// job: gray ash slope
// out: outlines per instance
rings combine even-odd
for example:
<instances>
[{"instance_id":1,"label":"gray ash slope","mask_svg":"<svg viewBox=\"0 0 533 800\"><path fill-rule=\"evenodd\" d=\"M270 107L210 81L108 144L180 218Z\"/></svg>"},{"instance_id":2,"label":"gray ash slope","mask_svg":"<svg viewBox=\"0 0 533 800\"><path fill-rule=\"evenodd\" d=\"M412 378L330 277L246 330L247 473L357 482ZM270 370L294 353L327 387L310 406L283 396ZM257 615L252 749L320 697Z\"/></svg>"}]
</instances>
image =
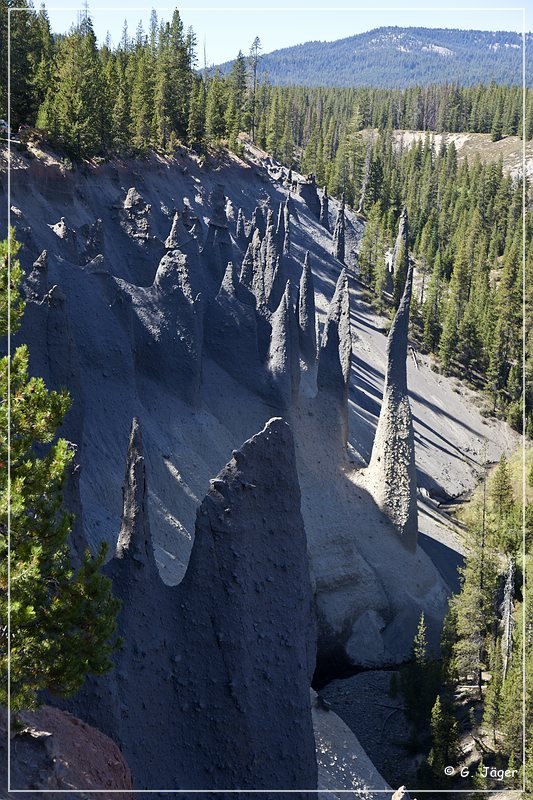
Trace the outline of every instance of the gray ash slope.
<instances>
[{"instance_id":1,"label":"gray ash slope","mask_svg":"<svg viewBox=\"0 0 533 800\"><path fill-rule=\"evenodd\" d=\"M347 276L352 303L347 312L344 289L333 298L342 267L332 255L333 237L319 221L320 203L291 197L289 257L284 257L285 233L277 207L288 199L277 170L229 157L215 169L202 167L189 156L168 160L153 156L144 162L117 162L64 173L57 163L19 159L12 173L13 218L23 244L22 259L34 290L20 338L30 342L33 369L53 386L67 385L75 400L64 427L65 435L78 445L76 480L72 482L68 498L78 514L77 540L95 545L104 538L114 548L121 520L123 464L132 417L141 418L149 483L147 507L157 564L164 583L174 585L184 577L193 544L197 510L213 476L218 474L233 449L262 429L269 418L282 415L292 426L318 624L319 659L326 664L339 656L352 665L379 666L406 658L422 607L435 642L449 589L440 575L450 573L458 559L457 545L438 509L438 498L457 495L475 485L485 441L491 461L514 446L516 439L505 425L482 418L471 394L433 372L425 358L407 362L416 451L420 528L439 555L437 567L420 547L406 549L378 496L369 463L380 406L387 361L383 323L364 304L356 280ZM307 250L318 320L326 329L321 367L306 360L297 317L311 314L308 278L302 284L307 303L300 311L294 304ZM345 263L353 266L362 224L346 210ZM249 244L243 239L242 215L250 221L258 204L266 210L256 214L257 233ZM353 337L353 357L347 361L346 323L348 313ZM330 231L340 206L329 198ZM49 254L32 271L32 263L44 249ZM260 262L266 267L259 277L253 265ZM307 320L304 341L312 342ZM343 448L347 425L350 446ZM261 314L253 309L261 295ZM223 190L231 202L224 209Z\"/></svg>"}]
</instances>

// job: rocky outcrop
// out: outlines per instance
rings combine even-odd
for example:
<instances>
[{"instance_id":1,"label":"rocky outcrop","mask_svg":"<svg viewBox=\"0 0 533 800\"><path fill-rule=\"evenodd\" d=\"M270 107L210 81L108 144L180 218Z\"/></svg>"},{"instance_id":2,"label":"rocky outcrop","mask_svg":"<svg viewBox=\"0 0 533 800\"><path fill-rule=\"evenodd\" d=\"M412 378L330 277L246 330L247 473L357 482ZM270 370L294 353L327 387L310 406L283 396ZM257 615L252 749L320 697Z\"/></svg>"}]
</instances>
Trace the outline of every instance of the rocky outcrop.
<instances>
[{"instance_id":1,"label":"rocky outcrop","mask_svg":"<svg viewBox=\"0 0 533 800\"><path fill-rule=\"evenodd\" d=\"M115 555L117 559L129 559L132 564L137 563L141 564L149 562L150 549L152 545L147 512L145 507L146 491L146 474L141 431L139 420L135 417L132 422L128 447L125 478L123 486L123 509L120 532L118 537Z\"/></svg>"},{"instance_id":2,"label":"rocky outcrop","mask_svg":"<svg viewBox=\"0 0 533 800\"><path fill-rule=\"evenodd\" d=\"M338 261L344 264L345 256L345 204L344 195L343 193L337 215L333 235L333 254Z\"/></svg>"},{"instance_id":3,"label":"rocky outcrop","mask_svg":"<svg viewBox=\"0 0 533 800\"><path fill-rule=\"evenodd\" d=\"M303 361L309 367L315 364L317 356L316 319L314 285L313 276L309 261L309 251L306 251L305 258L300 279L298 313L300 352Z\"/></svg>"},{"instance_id":4,"label":"rocky outcrop","mask_svg":"<svg viewBox=\"0 0 533 800\"><path fill-rule=\"evenodd\" d=\"M25 295L28 300L42 300L48 290L48 252L45 249L34 262L31 270L24 281L23 287Z\"/></svg>"},{"instance_id":5,"label":"rocky outcrop","mask_svg":"<svg viewBox=\"0 0 533 800\"><path fill-rule=\"evenodd\" d=\"M228 221L226 211L226 203L227 201L224 192L224 188L222 184L218 184L211 192L209 196L209 203L211 207L211 213L209 221L209 225L220 228L227 229L228 227Z\"/></svg>"},{"instance_id":6,"label":"rocky outcrop","mask_svg":"<svg viewBox=\"0 0 533 800\"><path fill-rule=\"evenodd\" d=\"M289 190L289 192L286 203L287 210L290 218L292 218L295 223L299 223L299 218L297 210L293 198Z\"/></svg>"},{"instance_id":7,"label":"rocky outcrop","mask_svg":"<svg viewBox=\"0 0 533 800\"><path fill-rule=\"evenodd\" d=\"M300 378L298 325L295 310L292 283L287 281L285 291L279 305L272 318L272 331L267 363L269 371L273 378L275 387L281 398L283 403L288 405L297 398Z\"/></svg>"},{"instance_id":8,"label":"rocky outcrop","mask_svg":"<svg viewBox=\"0 0 533 800\"><path fill-rule=\"evenodd\" d=\"M99 218L92 224L83 225L80 230L80 236L83 242L83 263L89 262L99 255L104 255L104 233L102 220Z\"/></svg>"},{"instance_id":9,"label":"rocky outcrop","mask_svg":"<svg viewBox=\"0 0 533 800\"><path fill-rule=\"evenodd\" d=\"M264 238L266 231L266 219L263 207L257 206L254 210L252 214L251 223L251 229L250 236L253 236L253 231L258 230L262 238Z\"/></svg>"},{"instance_id":10,"label":"rocky outcrop","mask_svg":"<svg viewBox=\"0 0 533 800\"><path fill-rule=\"evenodd\" d=\"M299 180L297 186L297 193L304 201L313 215L318 220L320 217L320 200L318 194L315 178L315 176L311 174L304 179Z\"/></svg>"},{"instance_id":11,"label":"rocky outcrop","mask_svg":"<svg viewBox=\"0 0 533 800\"><path fill-rule=\"evenodd\" d=\"M265 300L269 303L273 287L279 253L277 244L276 231L274 224L272 211L268 210L267 225L265 237L261 244L261 259L263 267Z\"/></svg>"},{"instance_id":12,"label":"rocky outcrop","mask_svg":"<svg viewBox=\"0 0 533 800\"><path fill-rule=\"evenodd\" d=\"M78 244L78 238L75 230L74 230L68 226L65 217L61 217L60 221L57 223L49 226L53 232L61 241L60 253L67 260L73 263L77 264L79 259Z\"/></svg>"},{"instance_id":13,"label":"rocky outcrop","mask_svg":"<svg viewBox=\"0 0 533 800\"><path fill-rule=\"evenodd\" d=\"M199 402L201 379L202 347L202 317L200 299L192 285L188 257L178 249L168 251L160 261L152 287L134 287L126 284L126 290L132 298L134 315L135 357L138 372L155 379L160 379L161 374L165 374L168 385L186 402L194 406Z\"/></svg>"},{"instance_id":14,"label":"rocky outcrop","mask_svg":"<svg viewBox=\"0 0 533 800\"><path fill-rule=\"evenodd\" d=\"M285 222L285 203L280 203L278 210L277 223L276 230L276 234L280 251L283 249L285 238L286 229Z\"/></svg>"},{"instance_id":15,"label":"rocky outcrop","mask_svg":"<svg viewBox=\"0 0 533 800\"><path fill-rule=\"evenodd\" d=\"M387 349L387 366L382 404L368 471L370 483L375 500L388 516L405 546L412 551L416 550L418 528L417 517L417 497L414 434L407 384L407 363L409 318L413 276L413 269L411 264L408 269L403 295L388 336Z\"/></svg>"},{"instance_id":16,"label":"rocky outcrop","mask_svg":"<svg viewBox=\"0 0 533 800\"><path fill-rule=\"evenodd\" d=\"M176 211L174 214L173 220L170 232L165 242L165 247L168 249L181 249L195 239L191 231L191 229L186 226L183 215Z\"/></svg>"},{"instance_id":17,"label":"rocky outcrop","mask_svg":"<svg viewBox=\"0 0 533 800\"><path fill-rule=\"evenodd\" d=\"M26 790L23 796L35 800L43 796L45 790L49 798L61 798L65 792L75 800L82 800L91 796L90 791L110 791L109 796L121 800L133 800L131 772L119 749L112 739L67 712L45 705L32 712L22 712L19 716L21 727L11 738L11 790ZM3 764L7 764L7 740L10 734L7 728L7 714L3 707L0 711L0 752ZM0 795L7 798L7 775L5 770L0 770Z\"/></svg>"},{"instance_id":18,"label":"rocky outcrop","mask_svg":"<svg viewBox=\"0 0 533 800\"><path fill-rule=\"evenodd\" d=\"M317 381L319 396L325 396L327 408L331 407L338 418L340 426L339 431L342 445L346 444L348 433L348 386L350 374L352 347L350 324L350 303L348 277L344 268L338 279L333 297L330 303L320 346L318 366Z\"/></svg>"},{"instance_id":19,"label":"rocky outcrop","mask_svg":"<svg viewBox=\"0 0 533 800\"><path fill-rule=\"evenodd\" d=\"M115 593L123 602L119 617L119 630L125 645L115 656L115 670L107 676L89 679L84 689L68 704L89 722L114 735L131 768L136 788L225 789L314 789L318 783L309 693L314 666L315 642L312 601L293 440L289 427L280 419L274 419L233 454L233 458L211 483L211 489L198 510L194 545L185 577L179 587L167 587L157 577L145 507L146 491L142 447L137 421L132 425L124 494L124 513L117 555L107 567Z\"/></svg>"},{"instance_id":20,"label":"rocky outcrop","mask_svg":"<svg viewBox=\"0 0 533 800\"><path fill-rule=\"evenodd\" d=\"M204 339L206 352L231 375L241 383L257 391L261 391L264 383L264 372L259 357L254 294L239 282L234 265L229 263L221 287L217 295L207 306L204 325Z\"/></svg>"},{"instance_id":21,"label":"rocky outcrop","mask_svg":"<svg viewBox=\"0 0 533 800\"><path fill-rule=\"evenodd\" d=\"M240 282L245 286L252 290L254 275L254 264L252 243L249 243L246 250L241 266L240 276Z\"/></svg>"},{"instance_id":22,"label":"rocky outcrop","mask_svg":"<svg viewBox=\"0 0 533 800\"><path fill-rule=\"evenodd\" d=\"M324 186L322 196L320 202L320 212L319 221L322 226L328 231L330 230L329 215L329 199L327 191L327 186Z\"/></svg>"},{"instance_id":23,"label":"rocky outcrop","mask_svg":"<svg viewBox=\"0 0 533 800\"><path fill-rule=\"evenodd\" d=\"M235 232L235 237L238 243L245 246L246 242L246 227L245 220L243 212L241 208L239 208L238 211Z\"/></svg>"},{"instance_id":24,"label":"rocky outcrop","mask_svg":"<svg viewBox=\"0 0 533 800\"><path fill-rule=\"evenodd\" d=\"M255 229L252 240L249 244L242 263L240 277L241 283L251 289L255 297L258 306L262 306L266 304L266 293L262 255L262 244L259 230Z\"/></svg>"},{"instance_id":25,"label":"rocky outcrop","mask_svg":"<svg viewBox=\"0 0 533 800\"><path fill-rule=\"evenodd\" d=\"M289 197L284 203L280 205L276 232L278 241L278 247L280 252L285 256L290 256L290 220Z\"/></svg>"},{"instance_id":26,"label":"rocky outcrop","mask_svg":"<svg viewBox=\"0 0 533 800\"><path fill-rule=\"evenodd\" d=\"M228 262L233 261L232 244L228 229L228 222L226 214L226 199L222 185L218 184L210 194L209 199L211 211L206 238L201 253L203 261L207 268L208 273L213 278L216 293L220 287Z\"/></svg>"},{"instance_id":27,"label":"rocky outcrop","mask_svg":"<svg viewBox=\"0 0 533 800\"><path fill-rule=\"evenodd\" d=\"M125 199L120 210L120 217L121 225L126 234L134 240L141 244L146 243L150 238L150 230L149 217L151 210L151 204L146 203L144 199L135 187L131 187L128 191Z\"/></svg>"},{"instance_id":28,"label":"rocky outcrop","mask_svg":"<svg viewBox=\"0 0 533 800\"><path fill-rule=\"evenodd\" d=\"M274 274L268 300L268 308L273 311L278 307L284 292L288 278L287 271L285 267L285 260L283 257L277 256Z\"/></svg>"}]
</instances>

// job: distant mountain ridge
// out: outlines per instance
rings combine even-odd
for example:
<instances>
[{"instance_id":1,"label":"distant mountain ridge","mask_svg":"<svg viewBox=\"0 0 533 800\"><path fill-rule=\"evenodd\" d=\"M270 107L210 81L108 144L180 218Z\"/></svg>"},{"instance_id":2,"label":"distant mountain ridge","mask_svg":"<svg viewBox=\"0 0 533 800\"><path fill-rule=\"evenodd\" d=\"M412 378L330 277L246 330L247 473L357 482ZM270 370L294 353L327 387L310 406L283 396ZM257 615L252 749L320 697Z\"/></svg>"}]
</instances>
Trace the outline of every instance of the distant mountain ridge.
<instances>
[{"instance_id":1,"label":"distant mountain ridge","mask_svg":"<svg viewBox=\"0 0 533 800\"><path fill-rule=\"evenodd\" d=\"M274 51L263 56L260 63L260 75L277 85L332 86L347 87L376 86L386 88L398 88L436 83L455 82L465 85L492 82L516 85L522 85L522 35L515 32L424 28L412 27L383 27L332 42L312 41ZM533 75L533 33L526 35L526 83L531 86ZM225 71L231 66L225 63L221 68Z\"/></svg>"}]
</instances>

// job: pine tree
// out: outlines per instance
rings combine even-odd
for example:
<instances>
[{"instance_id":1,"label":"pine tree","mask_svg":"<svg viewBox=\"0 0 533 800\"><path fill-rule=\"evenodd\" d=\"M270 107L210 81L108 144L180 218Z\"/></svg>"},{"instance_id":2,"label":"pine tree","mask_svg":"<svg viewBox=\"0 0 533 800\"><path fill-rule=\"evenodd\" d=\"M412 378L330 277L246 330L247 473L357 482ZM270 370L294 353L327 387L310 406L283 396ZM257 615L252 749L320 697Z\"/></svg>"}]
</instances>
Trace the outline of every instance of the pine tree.
<instances>
[{"instance_id":1,"label":"pine tree","mask_svg":"<svg viewBox=\"0 0 533 800\"><path fill-rule=\"evenodd\" d=\"M493 649L490 659L490 663L491 677L485 695L483 709L483 725L490 731L494 745L496 743L496 732L498 724L500 711L500 703L502 684L502 675L501 652L500 642L498 641Z\"/></svg>"},{"instance_id":2,"label":"pine tree","mask_svg":"<svg viewBox=\"0 0 533 800\"><path fill-rule=\"evenodd\" d=\"M483 758L481 758L477 769L472 778L472 782L473 788L481 790L480 792L476 792L472 794L472 800L484 800L485 794L483 793L487 788L487 780L485 773Z\"/></svg>"},{"instance_id":3,"label":"pine tree","mask_svg":"<svg viewBox=\"0 0 533 800\"><path fill-rule=\"evenodd\" d=\"M507 459L502 455L494 474L490 486L490 496L499 522L509 515L513 505L514 500L511 482L511 477Z\"/></svg>"},{"instance_id":4,"label":"pine tree","mask_svg":"<svg viewBox=\"0 0 533 800\"><path fill-rule=\"evenodd\" d=\"M469 550L464 567L460 569L462 580L461 593L453 599L456 617L457 642L454 647L454 655L459 674L465 678L472 677L477 685L480 699L482 698L482 672L488 666L489 648L489 638L495 628L498 579L498 563L494 551L494 532L491 528L488 513L485 476L482 499L475 507L473 518L469 525Z\"/></svg>"},{"instance_id":5,"label":"pine tree","mask_svg":"<svg viewBox=\"0 0 533 800\"><path fill-rule=\"evenodd\" d=\"M406 703L406 711L414 726L414 731L415 738L427 722L436 697L439 675L438 666L429 650L425 620L422 611L412 647L410 661L400 669L400 681L402 690Z\"/></svg>"},{"instance_id":6,"label":"pine tree","mask_svg":"<svg viewBox=\"0 0 533 800\"><path fill-rule=\"evenodd\" d=\"M458 754L458 741L457 724L453 712L453 707L438 694L431 712L431 728L432 746L428 758L428 762L432 769L434 785L440 787L447 782L445 767L456 762Z\"/></svg>"},{"instance_id":7,"label":"pine tree","mask_svg":"<svg viewBox=\"0 0 533 800\"><path fill-rule=\"evenodd\" d=\"M104 147L108 136L108 121L106 104L103 89L103 80L100 60L91 21L89 16L61 42L58 53L57 80L58 91L55 85L50 87L44 104L48 110L47 115L48 119L41 117L41 122L47 127L58 132L59 142L71 156L80 158L93 155Z\"/></svg>"},{"instance_id":8,"label":"pine tree","mask_svg":"<svg viewBox=\"0 0 533 800\"><path fill-rule=\"evenodd\" d=\"M152 61L147 47L141 46L137 51L134 77L133 81L131 101L131 128L133 136L133 144L140 149L148 146L152 139L153 87Z\"/></svg>"},{"instance_id":9,"label":"pine tree","mask_svg":"<svg viewBox=\"0 0 533 800\"><path fill-rule=\"evenodd\" d=\"M247 99L247 84L248 78L246 60L241 50L233 63L231 72L229 77L230 89L230 94L235 110L235 117L232 125L228 129L234 128L238 133L249 129L249 111Z\"/></svg>"},{"instance_id":10,"label":"pine tree","mask_svg":"<svg viewBox=\"0 0 533 800\"><path fill-rule=\"evenodd\" d=\"M250 49L249 58L249 62L252 78L251 95L250 112L251 134L252 142L255 142L257 119L257 95L258 69L261 57L261 51L262 47L260 38L256 36L253 41Z\"/></svg>"},{"instance_id":11,"label":"pine tree","mask_svg":"<svg viewBox=\"0 0 533 800\"><path fill-rule=\"evenodd\" d=\"M423 306L423 342L424 348L430 352L434 352L438 345L441 330L440 323L440 304L441 284L442 278L441 274L440 253L437 253L433 266L431 277Z\"/></svg>"},{"instance_id":12,"label":"pine tree","mask_svg":"<svg viewBox=\"0 0 533 800\"><path fill-rule=\"evenodd\" d=\"M56 437L56 432L71 402L66 392L48 392L42 379L28 376L28 347L20 345L9 361L7 356L0 361L0 462L8 464L8 423L10 431L10 474L4 469L0 474L0 607L4 621L8 613L8 577L10 589L10 644L11 706L14 711L35 706L43 689L56 694L70 694L81 686L87 673L101 674L111 667L110 656L117 644L113 642L118 604L111 594L111 582L100 573L105 555L105 546L94 559L86 552L80 567L76 570L71 566L67 541L73 517L62 507L62 489L72 454L69 443ZM11 278L13 282L11 330L16 330L21 310L17 282L20 277L20 266L13 260ZM2 643L0 654L1 674L0 702L6 704L7 628L3 626L0 632ZM8 264L6 239L0 247L2 285L6 286ZM8 369L10 373L10 419L7 418ZM10 570L8 575L8 525L10 519ZM2 316L0 334L7 335L6 318ZM18 248L12 238L12 255Z\"/></svg>"},{"instance_id":13,"label":"pine tree","mask_svg":"<svg viewBox=\"0 0 533 800\"><path fill-rule=\"evenodd\" d=\"M206 136L209 142L216 142L221 140L225 134L225 97L224 84L219 72L217 70L209 82L208 86L206 102Z\"/></svg>"},{"instance_id":14,"label":"pine tree","mask_svg":"<svg viewBox=\"0 0 533 800\"><path fill-rule=\"evenodd\" d=\"M191 95L187 133L187 141L190 147L197 147L201 145L204 139L205 133L205 112L206 104L205 85L202 78L197 78L194 82Z\"/></svg>"}]
</instances>

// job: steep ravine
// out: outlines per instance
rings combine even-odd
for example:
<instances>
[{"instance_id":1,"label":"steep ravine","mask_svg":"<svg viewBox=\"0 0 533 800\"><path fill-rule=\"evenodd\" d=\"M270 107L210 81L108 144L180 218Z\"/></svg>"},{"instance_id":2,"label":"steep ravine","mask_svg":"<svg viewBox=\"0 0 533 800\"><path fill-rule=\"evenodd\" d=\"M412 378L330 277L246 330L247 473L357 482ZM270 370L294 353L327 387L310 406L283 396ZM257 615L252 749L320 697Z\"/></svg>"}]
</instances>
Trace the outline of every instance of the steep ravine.
<instances>
[{"instance_id":1,"label":"steep ravine","mask_svg":"<svg viewBox=\"0 0 533 800\"><path fill-rule=\"evenodd\" d=\"M152 155L143 162L116 162L66 171L51 157L19 158L12 171L11 203L26 274L27 312L18 341L29 341L33 369L52 386L67 385L74 401L63 432L79 449L67 499L78 515L74 539L78 548L107 539L114 553L119 530L127 530L128 510L122 503L124 461L132 419L141 419L146 489L142 496L142 557L123 559L121 543L108 568L125 603L121 623L127 644L122 665L100 686L93 681L73 704L81 716L99 707L91 721L121 741L138 787L161 777L161 731L147 709L154 703L168 733L167 779L187 786L275 785L276 775L255 739L257 719L269 732L270 750L287 754L296 744L289 720L307 728L297 766L288 760L285 781L307 790L316 779L308 688L314 665L314 626L316 622L319 668L333 674L339 663L354 668L395 664L407 657L421 608L425 611L430 638L436 644L459 547L432 497L456 495L473 486L485 443L491 460L513 447L515 437L503 423L483 419L472 396L431 370L427 359L407 360L407 330L398 315L395 334L386 339L351 275L362 223L331 198L328 207L312 182L299 178L299 192L291 197L281 169L255 150L246 164L232 156L204 168L187 154L169 160ZM254 538L229 500L241 453L250 451L257 480L242 467L241 485L264 492L249 520L267 527ZM217 693L200 697L198 674L216 686L222 673L208 653L212 640L228 674L229 700L216 700L212 720L206 719ZM201 752L209 730L220 759L217 766L185 751L179 764L173 755L183 737L194 737ZM230 758L240 730L235 712L244 714L250 729L248 756ZM203 535L202 510L220 502L217 519L235 518L236 530L212 519ZM260 450L272 437L266 422L281 417L287 422L274 423L279 450ZM233 535L243 546L239 569L230 567ZM197 613L205 613L205 634L187 628ZM273 692L287 713L287 726L278 725L280 709L268 704ZM272 643L261 642L262 613L272 627ZM133 738L129 708L146 732ZM214 619L230 597L235 604L230 615ZM402 489L393 496L380 491L392 479ZM264 675L256 666L269 654L274 661ZM388 388L376 439L385 375ZM420 539L414 522L417 480ZM285 644L278 639L283 618L288 625ZM211 536L220 537L220 555L213 554ZM265 532L276 534L270 558ZM176 650L180 641L196 642L183 652ZM229 558L227 574L212 575ZM281 535L291 513L299 519ZM129 463L137 445L133 426ZM342 242L347 272L331 252L342 257ZM244 762L255 765L246 776L241 770ZM287 681L286 701L277 696ZM139 581L138 561L148 577ZM282 747L284 729L292 746ZM409 289L402 304L408 316ZM164 636L156 649L152 637Z\"/></svg>"}]
</instances>

